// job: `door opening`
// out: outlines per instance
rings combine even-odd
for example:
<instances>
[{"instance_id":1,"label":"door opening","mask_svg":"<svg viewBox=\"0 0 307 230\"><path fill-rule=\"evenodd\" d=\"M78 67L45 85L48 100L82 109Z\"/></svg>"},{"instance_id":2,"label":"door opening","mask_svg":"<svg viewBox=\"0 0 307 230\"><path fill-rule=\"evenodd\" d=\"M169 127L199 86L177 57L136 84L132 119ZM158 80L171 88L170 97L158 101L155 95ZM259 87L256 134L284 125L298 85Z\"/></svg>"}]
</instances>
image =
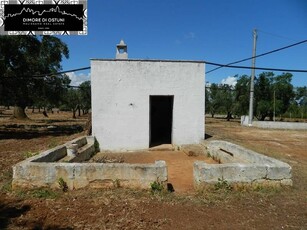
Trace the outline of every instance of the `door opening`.
<instances>
[{"instance_id":1,"label":"door opening","mask_svg":"<svg viewBox=\"0 0 307 230\"><path fill-rule=\"evenodd\" d=\"M150 117L149 123L150 133L150 140L149 147L151 147L163 144L172 144L172 134L173 112L173 104L174 96L150 96L150 109L149 113Z\"/></svg>"}]
</instances>

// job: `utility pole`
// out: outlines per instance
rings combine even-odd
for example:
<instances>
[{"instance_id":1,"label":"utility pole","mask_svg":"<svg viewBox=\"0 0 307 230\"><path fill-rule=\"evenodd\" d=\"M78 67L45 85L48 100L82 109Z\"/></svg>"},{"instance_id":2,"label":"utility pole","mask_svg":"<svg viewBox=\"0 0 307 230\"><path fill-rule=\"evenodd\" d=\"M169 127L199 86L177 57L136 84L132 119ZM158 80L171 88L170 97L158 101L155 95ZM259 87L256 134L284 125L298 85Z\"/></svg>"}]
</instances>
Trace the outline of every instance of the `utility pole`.
<instances>
[{"instance_id":1,"label":"utility pole","mask_svg":"<svg viewBox=\"0 0 307 230\"><path fill-rule=\"evenodd\" d=\"M276 98L275 92L275 88L274 90L274 96L273 94L274 98L274 111L273 116L274 114L273 118L274 116L274 123L275 121L275 114L276 108L275 110L276 105L276 101L275 96ZM290 114L290 119L291 117L291 112Z\"/></svg>"},{"instance_id":2,"label":"utility pole","mask_svg":"<svg viewBox=\"0 0 307 230\"><path fill-rule=\"evenodd\" d=\"M251 76L250 91L250 95L249 112L249 119L248 123L250 127L252 125L253 117L253 111L254 93L254 87L255 69L255 65L256 47L257 35L257 31L255 28L253 31L253 50L252 67Z\"/></svg>"}]
</instances>

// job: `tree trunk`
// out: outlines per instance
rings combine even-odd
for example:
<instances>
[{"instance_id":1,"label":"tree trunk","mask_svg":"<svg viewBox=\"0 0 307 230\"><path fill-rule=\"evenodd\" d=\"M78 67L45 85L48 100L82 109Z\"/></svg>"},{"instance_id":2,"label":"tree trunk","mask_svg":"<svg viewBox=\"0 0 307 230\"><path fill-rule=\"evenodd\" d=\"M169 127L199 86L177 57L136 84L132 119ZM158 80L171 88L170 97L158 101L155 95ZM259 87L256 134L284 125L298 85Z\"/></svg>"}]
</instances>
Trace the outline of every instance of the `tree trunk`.
<instances>
[{"instance_id":1,"label":"tree trunk","mask_svg":"<svg viewBox=\"0 0 307 230\"><path fill-rule=\"evenodd\" d=\"M267 115L263 115L262 113L260 120L260 121L264 121Z\"/></svg>"},{"instance_id":2,"label":"tree trunk","mask_svg":"<svg viewBox=\"0 0 307 230\"><path fill-rule=\"evenodd\" d=\"M45 117L48 117L48 115L46 111L44 109L43 114Z\"/></svg>"},{"instance_id":3,"label":"tree trunk","mask_svg":"<svg viewBox=\"0 0 307 230\"><path fill-rule=\"evenodd\" d=\"M81 114L81 109L79 105L78 107L78 115L80 118Z\"/></svg>"},{"instance_id":4,"label":"tree trunk","mask_svg":"<svg viewBox=\"0 0 307 230\"><path fill-rule=\"evenodd\" d=\"M17 119L28 119L28 118L25 112L25 107L15 106L13 112L13 117Z\"/></svg>"},{"instance_id":5,"label":"tree trunk","mask_svg":"<svg viewBox=\"0 0 307 230\"><path fill-rule=\"evenodd\" d=\"M74 109L72 110L73 114L73 118L76 119L76 109Z\"/></svg>"},{"instance_id":6,"label":"tree trunk","mask_svg":"<svg viewBox=\"0 0 307 230\"><path fill-rule=\"evenodd\" d=\"M226 116L227 121L230 121L230 119L233 119L232 116L231 112L227 112L227 118Z\"/></svg>"},{"instance_id":7,"label":"tree trunk","mask_svg":"<svg viewBox=\"0 0 307 230\"><path fill-rule=\"evenodd\" d=\"M88 119L86 125L86 135L92 135L92 123L91 114L89 114Z\"/></svg>"}]
</instances>

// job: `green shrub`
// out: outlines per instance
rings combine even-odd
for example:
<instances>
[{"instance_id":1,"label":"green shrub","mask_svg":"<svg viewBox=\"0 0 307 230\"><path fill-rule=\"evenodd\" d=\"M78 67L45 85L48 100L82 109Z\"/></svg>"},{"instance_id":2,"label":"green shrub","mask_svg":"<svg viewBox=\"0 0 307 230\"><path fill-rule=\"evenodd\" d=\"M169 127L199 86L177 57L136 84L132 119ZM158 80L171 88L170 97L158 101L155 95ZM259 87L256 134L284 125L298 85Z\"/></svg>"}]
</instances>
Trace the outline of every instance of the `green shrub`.
<instances>
[{"instance_id":1,"label":"green shrub","mask_svg":"<svg viewBox=\"0 0 307 230\"><path fill-rule=\"evenodd\" d=\"M68 190L68 185L67 184L62 177L58 179L58 183L60 188L63 192L67 192Z\"/></svg>"},{"instance_id":2,"label":"green shrub","mask_svg":"<svg viewBox=\"0 0 307 230\"><path fill-rule=\"evenodd\" d=\"M163 183L162 183L158 181L154 181L154 182L150 184L151 188L151 191L154 192L160 192L164 190L164 187Z\"/></svg>"},{"instance_id":3,"label":"green shrub","mask_svg":"<svg viewBox=\"0 0 307 230\"><path fill-rule=\"evenodd\" d=\"M214 185L215 190L224 190L229 191L233 190L233 188L227 181L227 180L222 179L224 178L220 179L222 178L218 178L218 182Z\"/></svg>"}]
</instances>

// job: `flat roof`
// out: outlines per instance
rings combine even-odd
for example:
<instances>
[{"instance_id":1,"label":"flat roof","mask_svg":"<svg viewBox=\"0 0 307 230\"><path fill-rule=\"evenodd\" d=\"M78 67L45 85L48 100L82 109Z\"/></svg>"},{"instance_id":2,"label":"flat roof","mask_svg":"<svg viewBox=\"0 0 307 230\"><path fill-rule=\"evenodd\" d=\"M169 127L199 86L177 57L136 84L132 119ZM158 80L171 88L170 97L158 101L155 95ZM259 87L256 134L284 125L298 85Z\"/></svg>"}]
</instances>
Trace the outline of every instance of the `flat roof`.
<instances>
[{"instance_id":1,"label":"flat roof","mask_svg":"<svg viewBox=\"0 0 307 230\"><path fill-rule=\"evenodd\" d=\"M205 63L205 61L201 60L169 60L153 59L104 59L92 58L89 60L98 61L117 61L140 62L170 62L193 63Z\"/></svg>"}]
</instances>

